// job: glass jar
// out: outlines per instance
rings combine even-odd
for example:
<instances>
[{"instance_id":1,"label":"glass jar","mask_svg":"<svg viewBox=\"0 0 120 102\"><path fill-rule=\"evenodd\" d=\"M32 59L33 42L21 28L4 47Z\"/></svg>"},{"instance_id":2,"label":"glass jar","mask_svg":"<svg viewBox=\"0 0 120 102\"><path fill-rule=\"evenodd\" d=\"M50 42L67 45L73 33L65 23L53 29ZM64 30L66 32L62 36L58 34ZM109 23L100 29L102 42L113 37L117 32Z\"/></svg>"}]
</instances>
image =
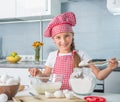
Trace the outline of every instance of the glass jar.
<instances>
[{"instance_id":1,"label":"glass jar","mask_svg":"<svg viewBox=\"0 0 120 102\"><path fill-rule=\"evenodd\" d=\"M75 68L73 73L71 74L70 78L69 83L73 92L77 94L83 95L87 95L91 94L94 90L96 83L96 78L94 74L92 72L90 68L85 68L87 67L83 68Z\"/></svg>"},{"instance_id":2,"label":"glass jar","mask_svg":"<svg viewBox=\"0 0 120 102\"><path fill-rule=\"evenodd\" d=\"M35 61L36 63L40 61L40 47L38 45L35 49Z\"/></svg>"}]
</instances>

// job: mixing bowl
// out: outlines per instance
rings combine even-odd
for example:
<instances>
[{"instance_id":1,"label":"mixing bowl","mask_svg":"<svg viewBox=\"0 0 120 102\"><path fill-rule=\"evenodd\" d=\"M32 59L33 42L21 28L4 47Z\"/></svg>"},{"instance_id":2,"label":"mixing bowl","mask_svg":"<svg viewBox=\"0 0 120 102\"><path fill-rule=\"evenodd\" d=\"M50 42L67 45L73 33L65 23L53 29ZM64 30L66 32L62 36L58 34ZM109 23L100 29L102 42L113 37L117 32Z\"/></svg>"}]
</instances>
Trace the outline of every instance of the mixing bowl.
<instances>
[{"instance_id":1,"label":"mixing bowl","mask_svg":"<svg viewBox=\"0 0 120 102\"><path fill-rule=\"evenodd\" d=\"M53 93L54 92L58 90L60 90L62 84L63 76L64 75L58 74L52 74L49 76L45 76L37 77L39 76L33 77L34 76L29 76L30 79L30 83L33 89L39 94L44 94L45 92L45 91Z\"/></svg>"}]
</instances>

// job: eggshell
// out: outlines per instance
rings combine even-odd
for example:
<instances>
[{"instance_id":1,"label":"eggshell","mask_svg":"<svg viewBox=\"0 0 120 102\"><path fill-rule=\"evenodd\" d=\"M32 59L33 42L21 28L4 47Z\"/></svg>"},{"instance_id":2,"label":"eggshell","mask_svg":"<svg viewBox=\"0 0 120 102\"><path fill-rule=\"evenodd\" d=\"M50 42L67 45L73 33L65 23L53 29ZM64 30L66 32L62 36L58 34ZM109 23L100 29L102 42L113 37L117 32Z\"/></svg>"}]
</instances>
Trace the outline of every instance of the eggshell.
<instances>
[{"instance_id":1,"label":"eggshell","mask_svg":"<svg viewBox=\"0 0 120 102\"><path fill-rule=\"evenodd\" d=\"M8 98L9 97L5 94L0 94L0 102L7 102Z\"/></svg>"}]
</instances>

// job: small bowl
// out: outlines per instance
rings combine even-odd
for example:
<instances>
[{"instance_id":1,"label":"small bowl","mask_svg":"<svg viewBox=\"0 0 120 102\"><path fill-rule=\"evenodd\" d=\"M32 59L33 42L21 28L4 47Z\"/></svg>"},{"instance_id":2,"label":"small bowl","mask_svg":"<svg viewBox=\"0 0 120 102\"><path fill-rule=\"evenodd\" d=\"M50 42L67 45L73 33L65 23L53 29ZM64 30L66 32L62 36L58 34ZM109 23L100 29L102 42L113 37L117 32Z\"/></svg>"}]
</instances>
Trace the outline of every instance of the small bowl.
<instances>
[{"instance_id":1,"label":"small bowl","mask_svg":"<svg viewBox=\"0 0 120 102\"><path fill-rule=\"evenodd\" d=\"M45 91L53 93L54 92L58 90L60 90L62 84L63 76L64 75L58 74L52 74L49 76L45 76L37 77L39 76L35 77L29 76L30 78L30 83L34 90L39 94L45 94Z\"/></svg>"},{"instance_id":2,"label":"small bowl","mask_svg":"<svg viewBox=\"0 0 120 102\"><path fill-rule=\"evenodd\" d=\"M16 85L5 85L1 86L0 84L0 94L4 94L3 93L7 95L8 96L8 100L11 100L13 96L14 97L18 91L19 85L19 84Z\"/></svg>"},{"instance_id":3,"label":"small bowl","mask_svg":"<svg viewBox=\"0 0 120 102\"><path fill-rule=\"evenodd\" d=\"M7 61L13 64L16 63L21 60L21 57L15 57L7 56L6 59Z\"/></svg>"}]
</instances>

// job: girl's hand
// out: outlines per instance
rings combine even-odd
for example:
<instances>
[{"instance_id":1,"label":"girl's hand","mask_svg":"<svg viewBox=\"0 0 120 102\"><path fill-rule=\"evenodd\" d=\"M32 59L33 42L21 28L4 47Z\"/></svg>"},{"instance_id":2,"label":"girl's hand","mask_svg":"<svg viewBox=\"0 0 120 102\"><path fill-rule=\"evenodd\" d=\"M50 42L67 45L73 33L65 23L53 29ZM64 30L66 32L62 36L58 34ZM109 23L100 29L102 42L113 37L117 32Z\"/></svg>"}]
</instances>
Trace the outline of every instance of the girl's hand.
<instances>
[{"instance_id":1,"label":"girl's hand","mask_svg":"<svg viewBox=\"0 0 120 102\"><path fill-rule=\"evenodd\" d=\"M37 68L31 68L27 70L29 71L29 73L33 76L39 76L43 73Z\"/></svg>"},{"instance_id":2,"label":"girl's hand","mask_svg":"<svg viewBox=\"0 0 120 102\"><path fill-rule=\"evenodd\" d=\"M118 62L116 58L113 58L109 60L108 67L112 69L113 70L117 68L118 66Z\"/></svg>"}]
</instances>

